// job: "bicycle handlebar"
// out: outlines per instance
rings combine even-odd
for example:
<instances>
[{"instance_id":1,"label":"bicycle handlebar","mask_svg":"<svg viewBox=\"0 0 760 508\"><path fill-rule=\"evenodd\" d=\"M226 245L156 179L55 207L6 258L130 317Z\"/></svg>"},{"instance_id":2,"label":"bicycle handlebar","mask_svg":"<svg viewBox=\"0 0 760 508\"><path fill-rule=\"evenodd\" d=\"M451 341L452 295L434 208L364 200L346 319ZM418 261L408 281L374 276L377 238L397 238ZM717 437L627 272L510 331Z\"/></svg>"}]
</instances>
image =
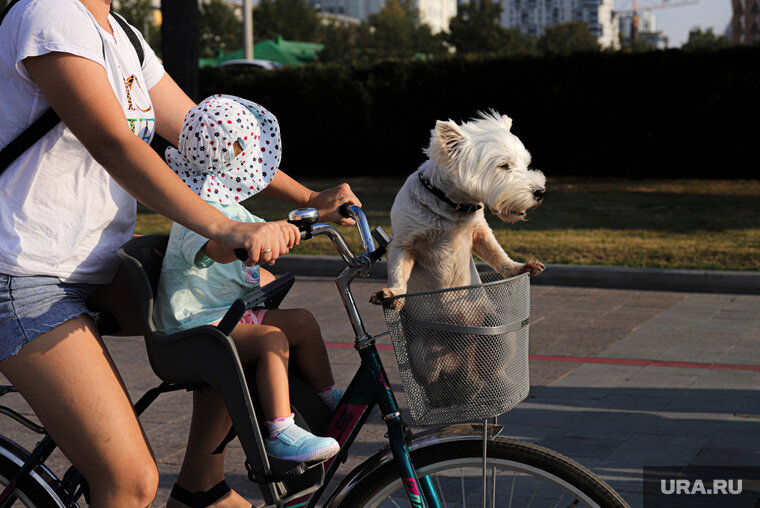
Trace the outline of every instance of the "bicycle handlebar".
<instances>
[{"instance_id":1,"label":"bicycle handlebar","mask_svg":"<svg viewBox=\"0 0 760 508\"><path fill-rule=\"evenodd\" d=\"M344 217L354 219L362 242L363 254L358 256L352 251L341 234L334 226L323 223L316 223L318 216L315 209L298 209L291 212L287 221L297 226L301 232L301 240L307 240L320 235L327 235L342 258L347 265L354 268L361 268L369 263L360 258L369 258L371 264L383 255L387 243L377 248L373 239L373 233L370 229L366 216L361 208L350 202L345 202L339 208L339 213ZM247 251L241 247L234 251L239 260L245 261L248 257ZM379 238L388 239L387 235L379 228Z\"/></svg>"},{"instance_id":2,"label":"bicycle handlebar","mask_svg":"<svg viewBox=\"0 0 760 508\"><path fill-rule=\"evenodd\" d=\"M376 250L376 247L373 238L366 216L361 208L349 202L347 202L340 206L339 211L343 217L354 219L358 228L365 254L369 255Z\"/></svg>"}]
</instances>

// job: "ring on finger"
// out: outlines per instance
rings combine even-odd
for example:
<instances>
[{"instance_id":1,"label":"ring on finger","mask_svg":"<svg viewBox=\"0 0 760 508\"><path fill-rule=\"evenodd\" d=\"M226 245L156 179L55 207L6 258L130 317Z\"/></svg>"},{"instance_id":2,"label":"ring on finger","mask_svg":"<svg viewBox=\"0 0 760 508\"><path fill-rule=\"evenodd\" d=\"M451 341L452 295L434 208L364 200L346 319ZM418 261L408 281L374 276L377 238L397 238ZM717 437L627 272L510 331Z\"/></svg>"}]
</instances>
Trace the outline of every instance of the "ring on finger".
<instances>
[{"instance_id":1,"label":"ring on finger","mask_svg":"<svg viewBox=\"0 0 760 508\"><path fill-rule=\"evenodd\" d=\"M272 252L272 249L266 249L261 251L263 252L261 253L268 253Z\"/></svg>"}]
</instances>

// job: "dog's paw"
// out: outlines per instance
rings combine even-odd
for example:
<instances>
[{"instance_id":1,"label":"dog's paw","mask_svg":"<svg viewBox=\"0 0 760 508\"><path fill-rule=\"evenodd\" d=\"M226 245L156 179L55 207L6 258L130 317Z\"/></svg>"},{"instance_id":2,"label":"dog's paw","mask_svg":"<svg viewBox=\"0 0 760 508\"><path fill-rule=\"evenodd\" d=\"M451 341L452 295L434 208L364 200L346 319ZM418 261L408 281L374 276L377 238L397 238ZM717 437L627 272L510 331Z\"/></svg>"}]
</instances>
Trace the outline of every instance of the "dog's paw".
<instances>
[{"instance_id":1,"label":"dog's paw","mask_svg":"<svg viewBox=\"0 0 760 508\"><path fill-rule=\"evenodd\" d=\"M523 269L523 273L527 272L534 276L538 275L543 272L547 268L544 264L539 261L534 259L529 261L525 264Z\"/></svg>"},{"instance_id":2,"label":"dog's paw","mask_svg":"<svg viewBox=\"0 0 760 508\"><path fill-rule=\"evenodd\" d=\"M384 288L383 290L375 292L371 295L370 302L371 303L379 305L383 303L384 300L391 298L395 296L393 292L389 288Z\"/></svg>"}]
</instances>

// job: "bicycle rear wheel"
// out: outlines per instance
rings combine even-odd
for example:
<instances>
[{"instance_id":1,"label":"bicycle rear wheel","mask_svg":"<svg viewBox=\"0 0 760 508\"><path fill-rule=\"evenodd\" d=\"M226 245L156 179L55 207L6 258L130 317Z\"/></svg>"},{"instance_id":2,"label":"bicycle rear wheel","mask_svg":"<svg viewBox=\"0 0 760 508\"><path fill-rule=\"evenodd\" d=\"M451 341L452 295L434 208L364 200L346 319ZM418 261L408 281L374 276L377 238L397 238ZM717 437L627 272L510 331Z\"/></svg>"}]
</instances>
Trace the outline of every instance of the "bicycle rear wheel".
<instances>
[{"instance_id":1,"label":"bicycle rear wheel","mask_svg":"<svg viewBox=\"0 0 760 508\"><path fill-rule=\"evenodd\" d=\"M629 506L611 487L589 470L561 454L531 443L498 437L488 443L487 480L487 506L496 508L509 507L579 507L625 508ZM470 440L436 444L411 451L411 457L419 477L428 476L439 497L440 505L447 507L481 507L483 497L482 440ZM408 499L394 463L390 461L361 479L338 506L342 508L367 508L408 506Z\"/></svg>"},{"instance_id":2,"label":"bicycle rear wheel","mask_svg":"<svg viewBox=\"0 0 760 508\"><path fill-rule=\"evenodd\" d=\"M21 481L13 494L14 501L10 504L4 504L0 501L0 506L35 508L47 508L60 507L64 506L63 504L54 492L53 488L49 485L47 476L44 472L40 473L35 471ZM4 453L7 450L0 450L0 494L21 467Z\"/></svg>"}]
</instances>

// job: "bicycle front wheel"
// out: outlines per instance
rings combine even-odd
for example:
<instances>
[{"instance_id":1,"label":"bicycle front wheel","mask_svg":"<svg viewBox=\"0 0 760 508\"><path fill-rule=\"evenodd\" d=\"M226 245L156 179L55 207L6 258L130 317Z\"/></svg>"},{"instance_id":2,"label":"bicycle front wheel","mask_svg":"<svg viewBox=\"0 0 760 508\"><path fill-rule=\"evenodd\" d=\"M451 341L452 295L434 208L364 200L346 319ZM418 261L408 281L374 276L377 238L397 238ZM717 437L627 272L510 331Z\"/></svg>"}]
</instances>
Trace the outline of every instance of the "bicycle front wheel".
<instances>
[{"instance_id":1,"label":"bicycle front wheel","mask_svg":"<svg viewBox=\"0 0 760 508\"><path fill-rule=\"evenodd\" d=\"M0 502L0 506L35 508L55 508L62 507L63 504L58 496L54 493L53 489L47 482L46 478L36 472L31 475L24 478L19 484L13 494L10 498ZM20 468L20 466L4 454L0 453L0 493L2 492Z\"/></svg>"},{"instance_id":2,"label":"bicycle front wheel","mask_svg":"<svg viewBox=\"0 0 760 508\"><path fill-rule=\"evenodd\" d=\"M498 437L488 443L486 478L486 506L497 508L508 507L580 507L623 508L629 506L611 487L589 470L561 454L532 443ZM442 507L481 507L483 499L483 440L471 439L462 441L435 444L411 451L411 457L419 478L426 476L430 479ZM338 505L342 508L408 507L409 502L394 461L390 461L360 480L346 497Z\"/></svg>"}]
</instances>

